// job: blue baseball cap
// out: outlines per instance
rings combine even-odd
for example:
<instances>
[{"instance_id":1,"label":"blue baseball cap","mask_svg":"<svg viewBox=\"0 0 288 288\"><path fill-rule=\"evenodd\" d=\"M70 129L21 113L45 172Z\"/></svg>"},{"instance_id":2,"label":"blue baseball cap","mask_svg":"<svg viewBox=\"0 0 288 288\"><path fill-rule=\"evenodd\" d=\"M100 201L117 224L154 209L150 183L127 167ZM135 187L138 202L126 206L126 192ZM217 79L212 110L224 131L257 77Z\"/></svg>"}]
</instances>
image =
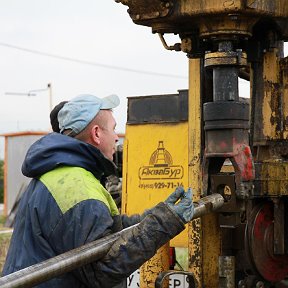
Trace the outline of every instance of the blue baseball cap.
<instances>
[{"instance_id":1,"label":"blue baseball cap","mask_svg":"<svg viewBox=\"0 0 288 288\"><path fill-rule=\"evenodd\" d=\"M109 110L117 107L120 103L119 97L116 95L110 95L103 98L99 98L93 95L84 94L76 97L67 102L59 112L57 118L58 116L59 128L61 133L65 130L69 129L73 130L71 134L76 135L86 128L87 126L98 113L101 110Z\"/></svg>"}]
</instances>

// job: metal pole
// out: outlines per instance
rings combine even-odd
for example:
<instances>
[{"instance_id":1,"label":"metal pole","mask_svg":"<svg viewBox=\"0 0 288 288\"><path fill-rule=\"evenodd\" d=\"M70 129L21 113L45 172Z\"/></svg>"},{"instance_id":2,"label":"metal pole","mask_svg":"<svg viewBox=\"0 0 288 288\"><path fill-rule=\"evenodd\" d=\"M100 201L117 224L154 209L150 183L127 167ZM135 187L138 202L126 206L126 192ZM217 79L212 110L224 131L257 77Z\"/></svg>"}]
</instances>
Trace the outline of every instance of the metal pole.
<instances>
[{"instance_id":1,"label":"metal pole","mask_svg":"<svg viewBox=\"0 0 288 288\"><path fill-rule=\"evenodd\" d=\"M53 108L52 93L52 87L51 83L48 83L47 87L49 94L49 104L50 112L51 112Z\"/></svg>"},{"instance_id":2,"label":"metal pole","mask_svg":"<svg viewBox=\"0 0 288 288\"><path fill-rule=\"evenodd\" d=\"M120 236L137 227L139 223L115 233L72 250L37 264L28 267L8 275L0 278L0 288L15 288L19 287L24 288L32 287L36 285L68 272L95 261L106 255L112 245ZM224 198L219 194L214 194L207 196L194 203L194 214L193 219L197 218L206 214L214 211L221 207L224 203Z\"/></svg>"},{"instance_id":3,"label":"metal pole","mask_svg":"<svg viewBox=\"0 0 288 288\"><path fill-rule=\"evenodd\" d=\"M36 285L49 280L55 277L83 266L99 259L106 255L106 254L114 242L122 235L140 224L136 224L120 231L95 241L89 243L44 261L0 278L0 287L3 288L32 287Z\"/></svg>"}]
</instances>

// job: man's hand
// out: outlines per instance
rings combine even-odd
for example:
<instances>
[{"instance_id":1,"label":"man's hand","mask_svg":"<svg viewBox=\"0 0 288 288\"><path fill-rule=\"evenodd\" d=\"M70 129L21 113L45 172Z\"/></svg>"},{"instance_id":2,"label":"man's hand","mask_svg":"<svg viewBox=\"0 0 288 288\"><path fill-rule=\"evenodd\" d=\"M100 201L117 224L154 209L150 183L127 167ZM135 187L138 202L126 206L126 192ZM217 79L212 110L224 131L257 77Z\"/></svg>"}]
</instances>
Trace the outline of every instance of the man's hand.
<instances>
[{"instance_id":1,"label":"man's hand","mask_svg":"<svg viewBox=\"0 0 288 288\"><path fill-rule=\"evenodd\" d=\"M186 193L182 186L180 186L176 188L176 189L165 201L165 202L170 208L172 210L182 219L184 223L186 223L192 220L194 213L194 205L192 199L192 190L193 189L189 188ZM175 203L179 200L181 200L177 203Z\"/></svg>"}]
</instances>

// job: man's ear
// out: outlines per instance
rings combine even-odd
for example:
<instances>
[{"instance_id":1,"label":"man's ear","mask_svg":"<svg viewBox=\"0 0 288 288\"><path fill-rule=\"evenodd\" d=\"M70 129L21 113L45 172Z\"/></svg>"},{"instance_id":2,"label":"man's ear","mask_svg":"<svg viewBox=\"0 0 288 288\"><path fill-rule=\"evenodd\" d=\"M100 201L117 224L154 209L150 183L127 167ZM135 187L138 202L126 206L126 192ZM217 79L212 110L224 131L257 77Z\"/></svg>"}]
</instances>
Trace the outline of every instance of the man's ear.
<instances>
[{"instance_id":1,"label":"man's ear","mask_svg":"<svg viewBox=\"0 0 288 288\"><path fill-rule=\"evenodd\" d=\"M101 130L99 126L97 125L93 125L93 126L90 132L90 136L94 144L95 143L97 145L101 144L100 143L101 135Z\"/></svg>"}]
</instances>

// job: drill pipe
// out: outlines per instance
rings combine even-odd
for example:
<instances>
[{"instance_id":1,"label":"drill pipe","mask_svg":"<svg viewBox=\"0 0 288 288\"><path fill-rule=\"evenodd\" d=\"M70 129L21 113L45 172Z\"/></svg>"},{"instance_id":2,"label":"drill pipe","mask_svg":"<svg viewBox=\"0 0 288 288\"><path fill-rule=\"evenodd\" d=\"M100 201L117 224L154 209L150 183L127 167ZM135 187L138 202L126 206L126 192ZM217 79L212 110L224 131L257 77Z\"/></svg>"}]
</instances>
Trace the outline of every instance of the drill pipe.
<instances>
[{"instance_id":1,"label":"drill pipe","mask_svg":"<svg viewBox=\"0 0 288 288\"><path fill-rule=\"evenodd\" d=\"M71 271L85 265L98 260L106 255L113 243L122 235L133 229L139 225L139 223L120 231L84 245L37 264L33 265L0 278L0 288L10 288L23 287L21 288L31 287L49 280L54 277L58 276ZM208 196L207 196L194 203L194 214L193 219L197 218L214 211L221 207L224 202L224 198L219 194L213 194Z\"/></svg>"}]
</instances>

